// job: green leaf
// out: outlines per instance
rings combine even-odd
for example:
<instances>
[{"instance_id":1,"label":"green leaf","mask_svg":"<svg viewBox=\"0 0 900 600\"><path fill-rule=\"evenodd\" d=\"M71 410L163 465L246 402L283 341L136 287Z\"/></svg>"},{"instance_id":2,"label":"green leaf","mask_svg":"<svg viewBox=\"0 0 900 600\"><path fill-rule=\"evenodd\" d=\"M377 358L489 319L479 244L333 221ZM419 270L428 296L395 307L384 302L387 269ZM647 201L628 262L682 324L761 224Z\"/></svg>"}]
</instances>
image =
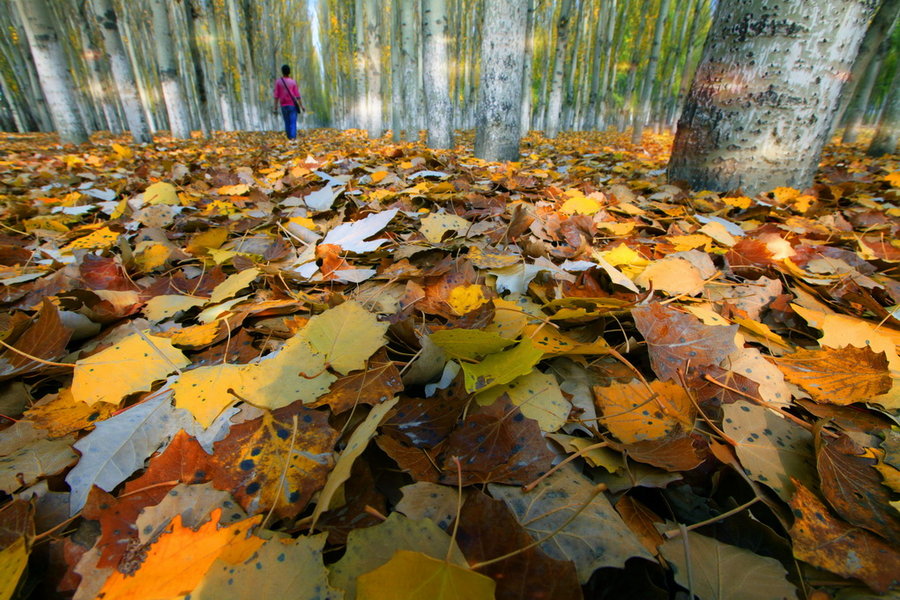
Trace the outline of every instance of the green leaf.
<instances>
[{"instance_id":1,"label":"green leaf","mask_svg":"<svg viewBox=\"0 0 900 600\"><path fill-rule=\"evenodd\" d=\"M327 362L334 370L344 375L352 371L363 369L368 358L385 343L385 333L389 324L379 322L376 316L355 302L349 301L312 318L302 333L316 352L324 355Z\"/></svg>"},{"instance_id":2,"label":"green leaf","mask_svg":"<svg viewBox=\"0 0 900 600\"><path fill-rule=\"evenodd\" d=\"M521 376L528 374L543 355L543 351L526 339L510 349L490 355L477 364L462 363L466 390L470 392L484 391L493 387L508 383Z\"/></svg>"}]
</instances>

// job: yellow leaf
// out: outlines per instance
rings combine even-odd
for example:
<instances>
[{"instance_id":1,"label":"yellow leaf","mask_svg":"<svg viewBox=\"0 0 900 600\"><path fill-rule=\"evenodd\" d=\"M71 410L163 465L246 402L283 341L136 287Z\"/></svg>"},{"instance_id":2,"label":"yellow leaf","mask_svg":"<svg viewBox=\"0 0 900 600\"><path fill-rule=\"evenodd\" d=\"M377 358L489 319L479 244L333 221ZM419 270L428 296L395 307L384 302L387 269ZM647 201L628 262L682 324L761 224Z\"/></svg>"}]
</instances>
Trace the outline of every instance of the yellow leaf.
<instances>
[{"instance_id":1,"label":"yellow leaf","mask_svg":"<svg viewBox=\"0 0 900 600\"><path fill-rule=\"evenodd\" d=\"M722 200L726 205L734 207L741 209L748 209L753 202L751 198L744 196L739 197L730 197L722 198Z\"/></svg>"},{"instance_id":2,"label":"yellow leaf","mask_svg":"<svg viewBox=\"0 0 900 600\"><path fill-rule=\"evenodd\" d=\"M647 289L662 291L672 296L683 295L693 296L703 291L705 282L698 269L690 262L681 258L668 257L651 264L634 278L635 283Z\"/></svg>"},{"instance_id":3,"label":"yellow leaf","mask_svg":"<svg viewBox=\"0 0 900 600\"><path fill-rule=\"evenodd\" d=\"M145 304L142 310L143 313L150 321L157 322L181 312L197 306L201 306L206 303L205 299L179 295L160 295L152 298Z\"/></svg>"},{"instance_id":4,"label":"yellow leaf","mask_svg":"<svg viewBox=\"0 0 900 600\"><path fill-rule=\"evenodd\" d=\"M174 329L166 331L162 337L168 337L174 345L190 349L194 349L201 348L212 343L219 334L224 321L216 320L208 323L186 327L181 329Z\"/></svg>"},{"instance_id":5,"label":"yellow leaf","mask_svg":"<svg viewBox=\"0 0 900 600\"><path fill-rule=\"evenodd\" d=\"M178 205L179 201L175 187L171 183L159 182L149 186L144 192L144 202L151 205L163 204L168 205Z\"/></svg>"},{"instance_id":6,"label":"yellow leaf","mask_svg":"<svg viewBox=\"0 0 900 600\"><path fill-rule=\"evenodd\" d=\"M440 243L447 232L454 232L458 234L464 234L472 225L472 223L461 217L452 214L436 213L432 213L421 220L420 231L425 238L432 244L436 244Z\"/></svg>"},{"instance_id":7,"label":"yellow leaf","mask_svg":"<svg viewBox=\"0 0 900 600\"><path fill-rule=\"evenodd\" d=\"M103 227L85 236L81 237L67 244L62 250L69 251L76 249L104 249L108 248L116 243L120 234L109 229L109 227Z\"/></svg>"},{"instance_id":8,"label":"yellow leaf","mask_svg":"<svg viewBox=\"0 0 900 600\"><path fill-rule=\"evenodd\" d=\"M415 552L398 550L388 562L373 571L359 576L357 582L357 600L494 600L495 583L492 579L468 569Z\"/></svg>"},{"instance_id":9,"label":"yellow leaf","mask_svg":"<svg viewBox=\"0 0 900 600\"><path fill-rule=\"evenodd\" d=\"M94 423L102 421L112 416L116 409L116 405L104 403L97 403L92 406L82 401L76 401L69 388L62 388L58 393L56 398L49 401L42 401L31 408L25 413L28 418L36 426L49 432L51 437L61 437L87 428L91 428Z\"/></svg>"},{"instance_id":10,"label":"yellow leaf","mask_svg":"<svg viewBox=\"0 0 900 600\"><path fill-rule=\"evenodd\" d=\"M330 386L337 378L326 370L326 356L314 351L307 340L304 330L288 340L275 356L245 366L243 386L240 390L234 389L240 396L256 406L273 410L286 406L297 400L301 400L306 404L311 403L329 391ZM220 392L227 392L226 387Z\"/></svg>"},{"instance_id":11,"label":"yellow leaf","mask_svg":"<svg viewBox=\"0 0 900 600\"><path fill-rule=\"evenodd\" d=\"M192 254L197 255L203 254L207 252L211 249L217 249L227 240L228 234L228 230L223 228L213 228L194 236L186 247L186 251Z\"/></svg>"},{"instance_id":12,"label":"yellow leaf","mask_svg":"<svg viewBox=\"0 0 900 600\"><path fill-rule=\"evenodd\" d=\"M172 345L168 339L149 335L141 335L136 333L125 338L114 346L75 363L72 393L75 400L86 402L92 405L98 402L117 404L127 395L136 392L149 390L153 382L164 378L170 373L189 364L190 360Z\"/></svg>"},{"instance_id":13,"label":"yellow leaf","mask_svg":"<svg viewBox=\"0 0 900 600\"><path fill-rule=\"evenodd\" d=\"M709 236L701 234L694 234L692 235L674 235L667 238L675 247L675 252L683 252L702 247L708 252L712 245L712 240Z\"/></svg>"},{"instance_id":14,"label":"yellow leaf","mask_svg":"<svg viewBox=\"0 0 900 600\"><path fill-rule=\"evenodd\" d=\"M133 152L130 148L114 142L111 146L113 150L120 159L129 159L133 156Z\"/></svg>"},{"instance_id":15,"label":"yellow leaf","mask_svg":"<svg viewBox=\"0 0 900 600\"><path fill-rule=\"evenodd\" d=\"M324 356L331 368L344 375L352 371L364 368L369 357L386 342L384 336L389 323L379 322L376 316L354 301L347 301L310 319L302 334L316 352Z\"/></svg>"},{"instance_id":16,"label":"yellow leaf","mask_svg":"<svg viewBox=\"0 0 900 600\"><path fill-rule=\"evenodd\" d=\"M27 565L28 559L28 552L24 536L19 536L10 544L6 547L0 550L0 600L10 600L16 590L19 580Z\"/></svg>"},{"instance_id":17,"label":"yellow leaf","mask_svg":"<svg viewBox=\"0 0 900 600\"><path fill-rule=\"evenodd\" d=\"M775 201L780 204L784 204L796 198L802 194L799 190L789 187L776 187L771 193Z\"/></svg>"},{"instance_id":18,"label":"yellow leaf","mask_svg":"<svg viewBox=\"0 0 900 600\"><path fill-rule=\"evenodd\" d=\"M533 345L547 355L583 355L604 354L609 351L609 344L601 337L594 341L585 343L576 340L548 324L529 324L524 327L524 337L530 340Z\"/></svg>"},{"instance_id":19,"label":"yellow leaf","mask_svg":"<svg viewBox=\"0 0 900 600\"><path fill-rule=\"evenodd\" d=\"M209 302L212 304L216 304L231 298L251 284L261 273L257 268L249 268L232 275L213 289Z\"/></svg>"},{"instance_id":20,"label":"yellow leaf","mask_svg":"<svg viewBox=\"0 0 900 600\"><path fill-rule=\"evenodd\" d=\"M381 182L388 174L388 172L384 170L380 170L375 172L370 175L372 183L377 184Z\"/></svg>"},{"instance_id":21,"label":"yellow leaf","mask_svg":"<svg viewBox=\"0 0 900 600\"><path fill-rule=\"evenodd\" d=\"M171 254L171 249L167 246L163 244L154 242L142 242L143 246L136 249L135 260L141 270L146 273L165 265Z\"/></svg>"},{"instance_id":22,"label":"yellow leaf","mask_svg":"<svg viewBox=\"0 0 900 600\"><path fill-rule=\"evenodd\" d=\"M635 267L642 268L649 264L649 261L623 243L621 243L610 251L605 251L600 253L607 262L615 267Z\"/></svg>"},{"instance_id":23,"label":"yellow leaf","mask_svg":"<svg viewBox=\"0 0 900 600\"><path fill-rule=\"evenodd\" d=\"M170 531L164 533L147 549L145 557L136 571L127 575L117 570L108 578L99 595L104 600L147 600L182 596L190 593L202 580L206 573L217 559L227 560L231 565L244 561L263 544L263 539L247 533L263 519L261 515L217 529L222 510L218 508L211 513L211 520L195 531L182 525L181 515L177 515L173 520Z\"/></svg>"},{"instance_id":24,"label":"yellow leaf","mask_svg":"<svg viewBox=\"0 0 900 600\"><path fill-rule=\"evenodd\" d=\"M526 339L511 348L488 356L479 363L462 363L466 390L470 392L483 391L512 381L519 376L528 374L543 355L543 351L536 347L530 340Z\"/></svg>"},{"instance_id":25,"label":"yellow leaf","mask_svg":"<svg viewBox=\"0 0 900 600\"><path fill-rule=\"evenodd\" d=\"M694 409L690 398L685 390L676 384L656 380L651 382L649 387L639 380L633 380L627 383L593 387L596 403L604 415L601 421L614 436L626 444L663 438L680 428L684 431L690 432L693 428Z\"/></svg>"},{"instance_id":26,"label":"yellow leaf","mask_svg":"<svg viewBox=\"0 0 900 600\"><path fill-rule=\"evenodd\" d=\"M235 185L231 185L219 187L216 191L217 194L222 195L230 196L232 195L237 196L245 194L250 190L250 186L246 184L237 184Z\"/></svg>"},{"instance_id":27,"label":"yellow leaf","mask_svg":"<svg viewBox=\"0 0 900 600\"><path fill-rule=\"evenodd\" d=\"M512 340L518 337L527 323L529 318L523 310L516 303L500 298L494 298L492 302L495 308L494 316L492 322L484 328L484 332L495 333L501 337Z\"/></svg>"},{"instance_id":28,"label":"yellow leaf","mask_svg":"<svg viewBox=\"0 0 900 600\"><path fill-rule=\"evenodd\" d=\"M471 285L463 285L453 288L448 296L447 303L456 315L462 316L476 309L486 303L487 300L484 295L482 286L475 284Z\"/></svg>"},{"instance_id":29,"label":"yellow leaf","mask_svg":"<svg viewBox=\"0 0 900 600\"><path fill-rule=\"evenodd\" d=\"M602 201L593 195L585 196L576 190L569 190L569 192L573 191L577 194L569 194L571 197L563 203L559 210L562 213L567 215L578 214L592 215L599 211L603 206Z\"/></svg>"},{"instance_id":30,"label":"yellow leaf","mask_svg":"<svg viewBox=\"0 0 900 600\"><path fill-rule=\"evenodd\" d=\"M245 365L221 364L213 366L203 366L182 373L172 385L176 407L188 410L202 427L208 428L219 414L228 406L238 399L228 392L230 388L240 395L244 388L248 373Z\"/></svg>"},{"instance_id":31,"label":"yellow leaf","mask_svg":"<svg viewBox=\"0 0 900 600\"><path fill-rule=\"evenodd\" d=\"M518 406L523 415L538 422L542 431L549 432L554 432L560 429L566 422L572 406L563 396L555 377L535 369L530 373L518 378L507 384L493 388L476 396L476 400L480 405L485 406L492 404L501 395L506 393L514 405Z\"/></svg>"},{"instance_id":32,"label":"yellow leaf","mask_svg":"<svg viewBox=\"0 0 900 600\"><path fill-rule=\"evenodd\" d=\"M495 333L477 329L446 329L434 332L430 335L431 341L442 349L452 358L475 359L479 357L498 352L513 344L513 340L505 338Z\"/></svg>"},{"instance_id":33,"label":"yellow leaf","mask_svg":"<svg viewBox=\"0 0 900 600\"><path fill-rule=\"evenodd\" d=\"M883 177L883 179L887 182L894 188L900 188L900 171L895 171Z\"/></svg>"}]
</instances>

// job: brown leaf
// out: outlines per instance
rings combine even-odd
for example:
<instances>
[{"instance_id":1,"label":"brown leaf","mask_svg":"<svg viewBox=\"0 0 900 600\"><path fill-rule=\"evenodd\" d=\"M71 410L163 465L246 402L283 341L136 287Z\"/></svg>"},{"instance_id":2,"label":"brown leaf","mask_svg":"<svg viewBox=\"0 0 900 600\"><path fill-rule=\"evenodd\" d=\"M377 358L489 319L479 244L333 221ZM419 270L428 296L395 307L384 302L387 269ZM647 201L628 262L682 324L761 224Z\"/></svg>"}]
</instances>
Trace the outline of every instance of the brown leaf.
<instances>
[{"instance_id":1,"label":"brown leaf","mask_svg":"<svg viewBox=\"0 0 900 600\"><path fill-rule=\"evenodd\" d=\"M72 333L70 329L66 328L60 320L57 308L49 300L44 299L35 321L27 328L23 334L10 345L17 349L20 353L7 349L0 353L0 381L27 374L47 368L45 364L27 357L23 354L31 355L36 358L51 361L60 357L63 353Z\"/></svg>"},{"instance_id":2,"label":"brown leaf","mask_svg":"<svg viewBox=\"0 0 900 600\"><path fill-rule=\"evenodd\" d=\"M458 476L453 457L458 457L461 465L463 485L498 483L523 485L542 475L550 468L554 455L548 448L537 422L524 416L511 402L507 396L503 395L491 405L469 415L450 435L438 461L443 469L440 483L452 484L457 482Z\"/></svg>"},{"instance_id":3,"label":"brown leaf","mask_svg":"<svg viewBox=\"0 0 900 600\"><path fill-rule=\"evenodd\" d=\"M815 437L817 466L824 496L835 510L850 523L867 529L889 540L900 540L900 517L890 504L891 498L890 491L881 484L882 479L875 467L878 459L843 434L838 434L837 440L827 437L823 427L818 426Z\"/></svg>"},{"instance_id":4,"label":"brown leaf","mask_svg":"<svg viewBox=\"0 0 900 600\"><path fill-rule=\"evenodd\" d=\"M552 559L538 547L534 546L518 553L505 560L482 567L478 572L492 578L497 584L495 596L498 600L576 600L583 597L574 565L571 561ZM466 558L471 564L499 557L526 548L534 539L524 530L505 503L491 498L478 490L468 495L460 514L457 541Z\"/></svg>"},{"instance_id":5,"label":"brown leaf","mask_svg":"<svg viewBox=\"0 0 900 600\"><path fill-rule=\"evenodd\" d=\"M603 415L601 422L620 441L627 444L664 438L680 429L688 432L692 430L695 410L687 391L680 386L673 383L655 380L648 385L636 379L626 383L615 383L609 386L595 386L593 390L595 402Z\"/></svg>"},{"instance_id":6,"label":"brown leaf","mask_svg":"<svg viewBox=\"0 0 900 600\"><path fill-rule=\"evenodd\" d=\"M790 503L795 520L789 532L793 543L794 556L814 566L842 576L860 579L877 592L884 593L900 581L900 555L896 548L868 532L843 522L832 516L827 507L807 488L799 480L794 480L796 492Z\"/></svg>"},{"instance_id":7,"label":"brown leaf","mask_svg":"<svg viewBox=\"0 0 900 600\"><path fill-rule=\"evenodd\" d=\"M620 445L610 444L612 448L626 452L629 458L673 472L687 471L695 468L701 464L705 458L703 444L699 439L687 434L681 433L676 435L659 439Z\"/></svg>"},{"instance_id":8,"label":"brown leaf","mask_svg":"<svg viewBox=\"0 0 900 600\"><path fill-rule=\"evenodd\" d=\"M399 371L388 357L387 352L382 348L369 358L365 369L352 372L336 381L332 384L329 392L317 400L310 408L328 404L335 414L339 414L360 404L367 404L372 405L379 404L391 398L403 389Z\"/></svg>"},{"instance_id":9,"label":"brown leaf","mask_svg":"<svg viewBox=\"0 0 900 600\"><path fill-rule=\"evenodd\" d=\"M659 378L663 380L679 381L678 371L688 372L688 366L699 367L710 365L717 365L727 356L736 350L734 337L739 325L723 326L707 326L695 317L677 311L657 303L635 308L632 312L636 326L647 342L652 368Z\"/></svg>"},{"instance_id":10,"label":"brown leaf","mask_svg":"<svg viewBox=\"0 0 900 600\"><path fill-rule=\"evenodd\" d=\"M875 396L885 393L891 389L892 381L886 356L883 352L877 354L868 347L858 348L849 344L841 348L831 348L825 347L815 350L802 349L775 360L787 380L801 387L817 401L843 405L868 400Z\"/></svg>"},{"instance_id":11,"label":"brown leaf","mask_svg":"<svg viewBox=\"0 0 900 600\"><path fill-rule=\"evenodd\" d=\"M623 495L615 504L615 509L649 552L654 555L658 554L658 547L663 544L665 540L655 527L655 523L661 523L665 521L642 503L628 495Z\"/></svg>"}]
</instances>

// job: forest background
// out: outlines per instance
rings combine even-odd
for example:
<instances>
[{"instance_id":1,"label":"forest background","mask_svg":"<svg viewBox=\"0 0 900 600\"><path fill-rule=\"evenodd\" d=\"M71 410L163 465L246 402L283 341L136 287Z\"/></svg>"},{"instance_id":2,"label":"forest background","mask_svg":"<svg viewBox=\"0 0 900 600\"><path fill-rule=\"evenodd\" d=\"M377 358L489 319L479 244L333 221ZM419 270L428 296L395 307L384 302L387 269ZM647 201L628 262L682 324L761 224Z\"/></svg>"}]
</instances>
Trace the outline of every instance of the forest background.
<instances>
[{"instance_id":1,"label":"forest background","mask_svg":"<svg viewBox=\"0 0 900 600\"><path fill-rule=\"evenodd\" d=\"M310 111L303 121L306 127L364 128L374 137L391 128L396 140L402 132L426 129L423 74L438 68L446 79L451 103L448 116L454 129L474 128L480 74L484 0L451 0L432 3L446 9L446 66L434 64L436 57L425 51L421 10L418 2L362 0L179 0L121 0L19 2L0 2L0 25L6 33L0 44L0 129L7 131L52 131L54 126L23 28L25 11L47 12L38 18L50 33L58 32L77 110L86 131L121 131L129 129L125 99L136 94L146 131L169 130L180 136L189 131L278 129L281 118L271 115L271 87L281 64L291 65ZM649 125L656 129L674 126L702 50L716 0L526 0L529 12L521 111L523 132L534 128L553 138L559 130L588 130ZM848 125L843 141L854 142L861 124L877 122L896 83L900 30L876 43L863 43L834 125ZM112 70L125 61L134 81L117 84ZM898 10L890 0L879 14L889 30Z\"/></svg>"}]
</instances>

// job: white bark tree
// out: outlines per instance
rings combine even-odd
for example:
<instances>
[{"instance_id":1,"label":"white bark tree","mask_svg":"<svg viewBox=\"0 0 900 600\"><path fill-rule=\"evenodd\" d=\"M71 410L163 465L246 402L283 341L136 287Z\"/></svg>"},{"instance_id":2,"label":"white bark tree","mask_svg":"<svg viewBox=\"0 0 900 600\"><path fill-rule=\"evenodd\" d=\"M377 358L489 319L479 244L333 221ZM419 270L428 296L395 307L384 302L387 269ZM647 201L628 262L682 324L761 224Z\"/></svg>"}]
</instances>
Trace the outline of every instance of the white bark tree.
<instances>
[{"instance_id":1,"label":"white bark tree","mask_svg":"<svg viewBox=\"0 0 900 600\"><path fill-rule=\"evenodd\" d=\"M186 139L190 137L190 125L187 104L179 75L174 49L174 42L171 30L168 11L168 0L151 0L153 27L158 70L164 99L167 111L171 135L176 138Z\"/></svg>"},{"instance_id":2,"label":"white bark tree","mask_svg":"<svg viewBox=\"0 0 900 600\"><path fill-rule=\"evenodd\" d=\"M105 50L109 60L112 73L128 126L133 138L136 143L147 143L152 141L152 135L143 110L137 88L137 84L131 65L121 40L118 23L118 17L110 0L92 0L94 11L102 33Z\"/></svg>"},{"instance_id":3,"label":"white bark tree","mask_svg":"<svg viewBox=\"0 0 900 600\"><path fill-rule=\"evenodd\" d=\"M565 61L571 13L572 0L561 0L559 11L554 66L546 117L545 133L548 138L554 138L558 135L562 110L563 88L565 69Z\"/></svg>"},{"instance_id":4,"label":"white bark tree","mask_svg":"<svg viewBox=\"0 0 900 600\"><path fill-rule=\"evenodd\" d=\"M647 65L638 108L633 124L632 136L631 140L632 144L640 144L642 140L643 128L650 115L650 102L659 61L662 39L668 13L670 0L662 0L656 22L653 41L650 52L649 60Z\"/></svg>"},{"instance_id":5,"label":"white bark tree","mask_svg":"<svg viewBox=\"0 0 900 600\"><path fill-rule=\"evenodd\" d=\"M405 141L416 141L418 137L418 124L421 120L418 99L419 93L418 89L420 81L418 67L418 53L415 43L416 18L415 3L411 0L400 0L400 7L401 65L402 72L401 85L403 92L403 108L402 121L405 132Z\"/></svg>"},{"instance_id":6,"label":"white bark tree","mask_svg":"<svg viewBox=\"0 0 900 600\"><path fill-rule=\"evenodd\" d=\"M365 56L366 78L366 112L367 119L365 124L369 137L373 139L381 136L383 132L381 89L381 32L378 16L378 6L375 0L365 0Z\"/></svg>"},{"instance_id":7,"label":"white bark tree","mask_svg":"<svg viewBox=\"0 0 900 600\"><path fill-rule=\"evenodd\" d=\"M831 0L827 2L797 2L793 0L720 0L698 68L679 122L668 170L670 181L685 180L694 188L724 191L740 188L750 195L779 186L806 187L811 183L838 104L845 73L849 71L877 3L866 0Z\"/></svg>"},{"instance_id":8,"label":"white bark tree","mask_svg":"<svg viewBox=\"0 0 900 600\"><path fill-rule=\"evenodd\" d=\"M527 7L519 0L485 0L481 53L481 76L477 114L475 156L490 161L514 161L519 159L521 104L522 83Z\"/></svg>"},{"instance_id":9,"label":"white bark tree","mask_svg":"<svg viewBox=\"0 0 900 600\"><path fill-rule=\"evenodd\" d=\"M50 10L45 0L15 0L25 32L40 84L54 128L58 132L61 142L79 144L88 141L88 134L78 110L73 84L66 62L64 52L56 31Z\"/></svg>"},{"instance_id":10,"label":"white bark tree","mask_svg":"<svg viewBox=\"0 0 900 600\"><path fill-rule=\"evenodd\" d=\"M427 119L427 144L429 148L447 149L452 147L451 114L447 47L448 25L446 0L423 0L422 7L423 39L423 78Z\"/></svg>"}]
</instances>

